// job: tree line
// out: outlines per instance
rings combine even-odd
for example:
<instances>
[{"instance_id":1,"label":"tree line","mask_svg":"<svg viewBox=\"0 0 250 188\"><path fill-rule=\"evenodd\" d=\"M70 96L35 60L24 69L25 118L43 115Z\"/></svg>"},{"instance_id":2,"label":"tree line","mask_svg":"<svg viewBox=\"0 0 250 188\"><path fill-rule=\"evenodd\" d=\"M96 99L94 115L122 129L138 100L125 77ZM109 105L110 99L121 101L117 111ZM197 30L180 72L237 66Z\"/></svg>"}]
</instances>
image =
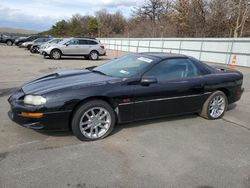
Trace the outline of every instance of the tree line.
<instances>
[{"instance_id":1,"label":"tree line","mask_svg":"<svg viewBox=\"0 0 250 188\"><path fill-rule=\"evenodd\" d=\"M72 16L69 20L61 20L54 24L51 29L42 33L60 37L75 36L104 37L250 37L250 0L146 0L141 6L132 8L131 13L128 19L119 11L113 14L104 9L96 12L94 16L77 14Z\"/></svg>"}]
</instances>

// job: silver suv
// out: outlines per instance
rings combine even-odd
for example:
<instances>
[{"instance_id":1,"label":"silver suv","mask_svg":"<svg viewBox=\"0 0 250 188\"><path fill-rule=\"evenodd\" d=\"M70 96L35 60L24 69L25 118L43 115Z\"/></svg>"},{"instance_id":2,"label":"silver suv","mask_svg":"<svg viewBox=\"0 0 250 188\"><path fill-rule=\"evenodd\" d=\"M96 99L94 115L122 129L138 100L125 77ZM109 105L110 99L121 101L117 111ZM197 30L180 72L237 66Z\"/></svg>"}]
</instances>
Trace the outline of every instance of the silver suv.
<instances>
[{"instance_id":1,"label":"silver suv","mask_svg":"<svg viewBox=\"0 0 250 188\"><path fill-rule=\"evenodd\" d=\"M63 56L83 56L92 60L96 60L100 58L98 57L101 56L106 55L106 51L103 45L101 45L99 41L95 39L89 38L67 38L56 44L49 45L48 47L40 50L40 55L41 53L44 57L48 56L53 59L60 59L62 55Z\"/></svg>"}]
</instances>

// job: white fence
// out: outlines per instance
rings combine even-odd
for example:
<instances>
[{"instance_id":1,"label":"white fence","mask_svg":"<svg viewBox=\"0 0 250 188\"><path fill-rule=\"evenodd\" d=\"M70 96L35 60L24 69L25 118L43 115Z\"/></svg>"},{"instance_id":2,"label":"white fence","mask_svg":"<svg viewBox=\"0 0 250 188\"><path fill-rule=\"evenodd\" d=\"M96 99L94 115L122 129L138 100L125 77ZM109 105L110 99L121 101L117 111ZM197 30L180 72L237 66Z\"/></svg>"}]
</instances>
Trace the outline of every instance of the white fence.
<instances>
[{"instance_id":1,"label":"white fence","mask_svg":"<svg viewBox=\"0 0 250 188\"><path fill-rule=\"evenodd\" d=\"M230 64L234 55L236 55L237 61L237 65L250 67L250 38L236 38L238 39L230 38L100 38L100 40L108 49L124 51L131 52L165 52L178 53L187 55L192 56L200 60L204 61L220 63L225 64Z\"/></svg>"}]
</instances>

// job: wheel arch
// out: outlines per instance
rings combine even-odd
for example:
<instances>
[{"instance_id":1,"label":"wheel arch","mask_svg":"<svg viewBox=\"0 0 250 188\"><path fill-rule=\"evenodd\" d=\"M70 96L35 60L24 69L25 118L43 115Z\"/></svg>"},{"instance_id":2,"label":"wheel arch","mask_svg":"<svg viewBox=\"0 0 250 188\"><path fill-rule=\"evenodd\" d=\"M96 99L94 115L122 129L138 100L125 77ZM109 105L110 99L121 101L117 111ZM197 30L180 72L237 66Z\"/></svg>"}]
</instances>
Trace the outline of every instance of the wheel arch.
<instances>
[{"instance_id":1,"label":"wheel arch","mask_svg":"<svg viewBox=\"0 0 250 188\"><path fill-rule=\"evenodd\" d=\"M9 39L8 40L7 38L6 43L9 41L12 43L13 46L13 40Z\"/></svg>"},{"instance_id":2,"label":"wheel arch","mask_svg":"<svg viewBox=\"0 0 250 188\"><path fill-rule=\"evenodd\" d=\"M97 52L98 55L100 55L98 51L99 50L93 49L91 49L89 54L90 56L91 52Z\"/></svg>"},{"instance_id":3,"label":"wheel arch","mask_svg":"<svg viewBox=\"0 0 250 188\"><path fill-rule=\"evenodd\" d=\"M58 50L61 54L62 55L63 54L61 50L58 48L54 48L50 51L50 55L54 50Z\"/></svg>"},{"instance_id":4,"label":"wheel arch","mask_svg":"<svg viewBox=\"0 0 250 188\"><path fill-rule=\"evenodd\" d=\"M230 91L228 89L224 88L219 88L218 90L223 92L226 96L228 99L230 95Z\"/></svg>"}]
</instances>

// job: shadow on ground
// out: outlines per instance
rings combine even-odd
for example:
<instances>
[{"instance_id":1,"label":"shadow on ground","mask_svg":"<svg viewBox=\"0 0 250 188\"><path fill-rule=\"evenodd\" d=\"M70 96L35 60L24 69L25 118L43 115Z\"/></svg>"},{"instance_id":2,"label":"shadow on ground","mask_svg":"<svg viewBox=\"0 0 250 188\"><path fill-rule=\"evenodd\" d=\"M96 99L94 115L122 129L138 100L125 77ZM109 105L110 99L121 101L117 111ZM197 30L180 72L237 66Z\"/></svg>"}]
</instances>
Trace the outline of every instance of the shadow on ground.
<instances>
[{"instance_id":1,"label":"shadow on ground","mask_svg":"<svg viewBox=\"0 0 250 188\"><path fill-rule=\"evenodd\" d=\"M133 122L129 123L117 124L114 129L110 135L110 136L115 134L124 129L129 128L144 126L150 126L148 125L155 126L153 124L165 122L168 123L172 121L187 119L197 118L197 116L196 114L192 114L190 115L185 115L181 116L169 117L157 119L145 120ZM37 132L44 135L56 137L61 137L74 136L71 130L57 131L39 130L34 130Z\"/></svg>"}]
</instances>

